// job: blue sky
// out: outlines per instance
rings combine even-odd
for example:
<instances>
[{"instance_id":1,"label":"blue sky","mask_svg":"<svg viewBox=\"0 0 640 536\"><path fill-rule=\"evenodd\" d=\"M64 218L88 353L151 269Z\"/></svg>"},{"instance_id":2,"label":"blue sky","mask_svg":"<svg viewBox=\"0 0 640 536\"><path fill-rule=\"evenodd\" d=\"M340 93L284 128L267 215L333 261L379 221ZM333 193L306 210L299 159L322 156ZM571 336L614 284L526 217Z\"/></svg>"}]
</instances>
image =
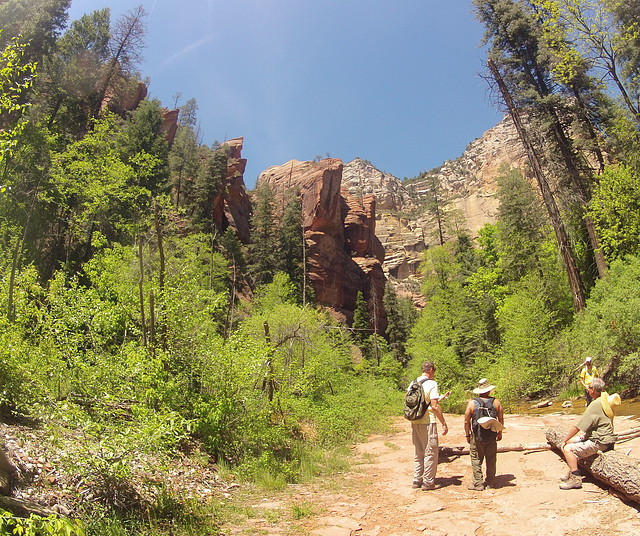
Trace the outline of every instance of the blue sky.
<instances>
[{"instance_id":1,"label":"blue sky","mask_svg":"<svg viewBox=\"0 0 640 536\"><path fill-rule=\"evenodd\" d=\"M400 178L411 177L461 155L467 145L503 118L489 100L486 82L477 74L483 71L484 52L478 47L484 30L471 14L471 3L458 0L151 0L74 0L70 12L70 21L96 9L111 7L112 22L140 2L149 14L144 62L139 66L143 76L150 79L149 96L159 98L166 107L173 108L176 94L181 93L179 105L191 98L196 98L203 144L244 136L243 156L248 160L244 180L251 190L260 171L293 159L308 160L329 154L346 162L361 156L378 168Z\"/></svg>"}]
</instances>

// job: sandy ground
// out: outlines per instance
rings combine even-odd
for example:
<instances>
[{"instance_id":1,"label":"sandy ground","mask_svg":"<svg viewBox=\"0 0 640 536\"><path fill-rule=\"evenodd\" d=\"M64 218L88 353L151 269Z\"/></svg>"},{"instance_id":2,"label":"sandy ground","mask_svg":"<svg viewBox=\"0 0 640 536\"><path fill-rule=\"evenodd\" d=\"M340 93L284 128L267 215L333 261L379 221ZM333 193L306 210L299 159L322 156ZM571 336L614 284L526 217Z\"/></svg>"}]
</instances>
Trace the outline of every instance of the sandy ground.
<instances>
[{"instance_id":1,"label":"sandy ground","mask_svg":"<svg viewBox=\"0 0 640 536\"><path fill-rule=\"evenodd\" d=\"M498 487L480 492L467 490L467 486L471 481L471 468L468 456L440 458L434 491L412 490L413 449L410 437L410 423L399 417L394 432L372 437L368 441L354 447L356 462L350 472L312 484L292 486L276 496L265 496L252 505L254 514L241 523L222 528L225 535L242 534L345 536L402 536L406 535L455 536L518 536L522 535L567 536L631 536L640 534L640 504L624 501L614 492L590 477L585 477L582 490L559 490L559 479L566 471L566 464L556 451L498 453ZM576 415L551 414L535 416L507 415L502 445L545 443L545 429L561 425L569 426L577 421ZM458 446L465 445L462 416L446 415L450 431L447 436L440 436L440 445ZM640 438L617 445L617 450L640 460ZM622 416L616 419L616 430L620 431L640 426L637 420Z\"/></svg>"}]
</instances>

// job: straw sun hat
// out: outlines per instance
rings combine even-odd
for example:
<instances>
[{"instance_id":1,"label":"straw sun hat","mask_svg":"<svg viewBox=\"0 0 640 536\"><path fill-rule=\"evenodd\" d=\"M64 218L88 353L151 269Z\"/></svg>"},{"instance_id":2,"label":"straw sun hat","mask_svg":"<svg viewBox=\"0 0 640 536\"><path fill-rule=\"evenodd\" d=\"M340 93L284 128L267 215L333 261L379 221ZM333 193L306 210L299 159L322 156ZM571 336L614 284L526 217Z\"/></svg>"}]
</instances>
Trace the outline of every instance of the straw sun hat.
<instances>
[{"instance_id":1,"label":"straw sun hat","mask_svg":"<svg viewBox=\"0 0 640 536\"><path fill-rule=\"evenodd\" d=\"M605 392L602 392L600 398L603 409L605 413L609 418L614 419L615 409L621 405L621 399L618 393L615 393L611 395Z\"/></svg>"}]
</instances>

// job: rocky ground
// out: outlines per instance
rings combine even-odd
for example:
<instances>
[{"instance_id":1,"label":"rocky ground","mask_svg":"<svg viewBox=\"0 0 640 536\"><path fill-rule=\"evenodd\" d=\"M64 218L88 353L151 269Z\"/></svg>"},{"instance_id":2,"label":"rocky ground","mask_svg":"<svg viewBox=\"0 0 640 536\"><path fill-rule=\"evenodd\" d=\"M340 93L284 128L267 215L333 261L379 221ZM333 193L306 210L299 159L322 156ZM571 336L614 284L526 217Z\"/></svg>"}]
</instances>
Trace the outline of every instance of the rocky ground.
<instances>
[{"instance_id":1,"label":"rocky ground","mask_svg":"<svg viewBox=\"0 0 640 536\"><path fill-rule=\"evenodd\" d=\"M523 535L566 536L629 536L640 534L640 504L626 502L616 493L587 476L581 490L559 490L559 477L566 472L566 465L556 451L508 452L498 454L498 486L479 493L466 489L471 480L471 469L468 455L440 460L436 482L438 489L426 492L411 489L413 458L409 423L399 418L394 432L373 437L354 448L357 462L350 472L309 485L293 486L283 493L255 495L250 515L225 526L223 530L227 536L257 534L280 535L306 534L324 536L403 536L407 535L452 536L519 536ZM570 425L576 421L576 415L551 414L534 416L507 415L503 445L545 443L545 429L562 424ZM440 438L441 445L465 445L462 416L446 415L451 433ZM618 445L618 450L640 459L640 438ZM638 428L638 421L627 417L616 418L617 430Z\"/></svg>"}]
</instances>

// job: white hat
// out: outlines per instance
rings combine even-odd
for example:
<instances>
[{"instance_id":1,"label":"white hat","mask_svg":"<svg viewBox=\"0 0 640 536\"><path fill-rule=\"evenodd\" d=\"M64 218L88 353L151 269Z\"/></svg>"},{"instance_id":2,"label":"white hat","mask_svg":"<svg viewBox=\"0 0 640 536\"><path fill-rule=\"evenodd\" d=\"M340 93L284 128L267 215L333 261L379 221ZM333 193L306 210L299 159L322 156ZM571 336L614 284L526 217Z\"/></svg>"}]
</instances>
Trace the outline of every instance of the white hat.
<instances>
[{"instance_id":1,"label":"white hat","mask_svg":"<svg viewBox=\"0 0 640 536\"><path fill-rule=\"evenodd\" d=\"M505 428L503 424L499 422L496 418L485 416L487 417L482 417L478 419L477 423L484 428L492 430L494 432L500 432Z\"/></svg>"},{"instance_id":2,"label":"white hat","mask_svg":"<svg viewBox=\"0 0 640 536\"><path fill-rule=\"evenodd\" d=\"M493 385L489 384L489 381L485 378L484 378L480 380L480 381L477 388L473 389L473 393L476 394L482 394L487 393L497 388Z\"/></svg>"}]
</instances>

